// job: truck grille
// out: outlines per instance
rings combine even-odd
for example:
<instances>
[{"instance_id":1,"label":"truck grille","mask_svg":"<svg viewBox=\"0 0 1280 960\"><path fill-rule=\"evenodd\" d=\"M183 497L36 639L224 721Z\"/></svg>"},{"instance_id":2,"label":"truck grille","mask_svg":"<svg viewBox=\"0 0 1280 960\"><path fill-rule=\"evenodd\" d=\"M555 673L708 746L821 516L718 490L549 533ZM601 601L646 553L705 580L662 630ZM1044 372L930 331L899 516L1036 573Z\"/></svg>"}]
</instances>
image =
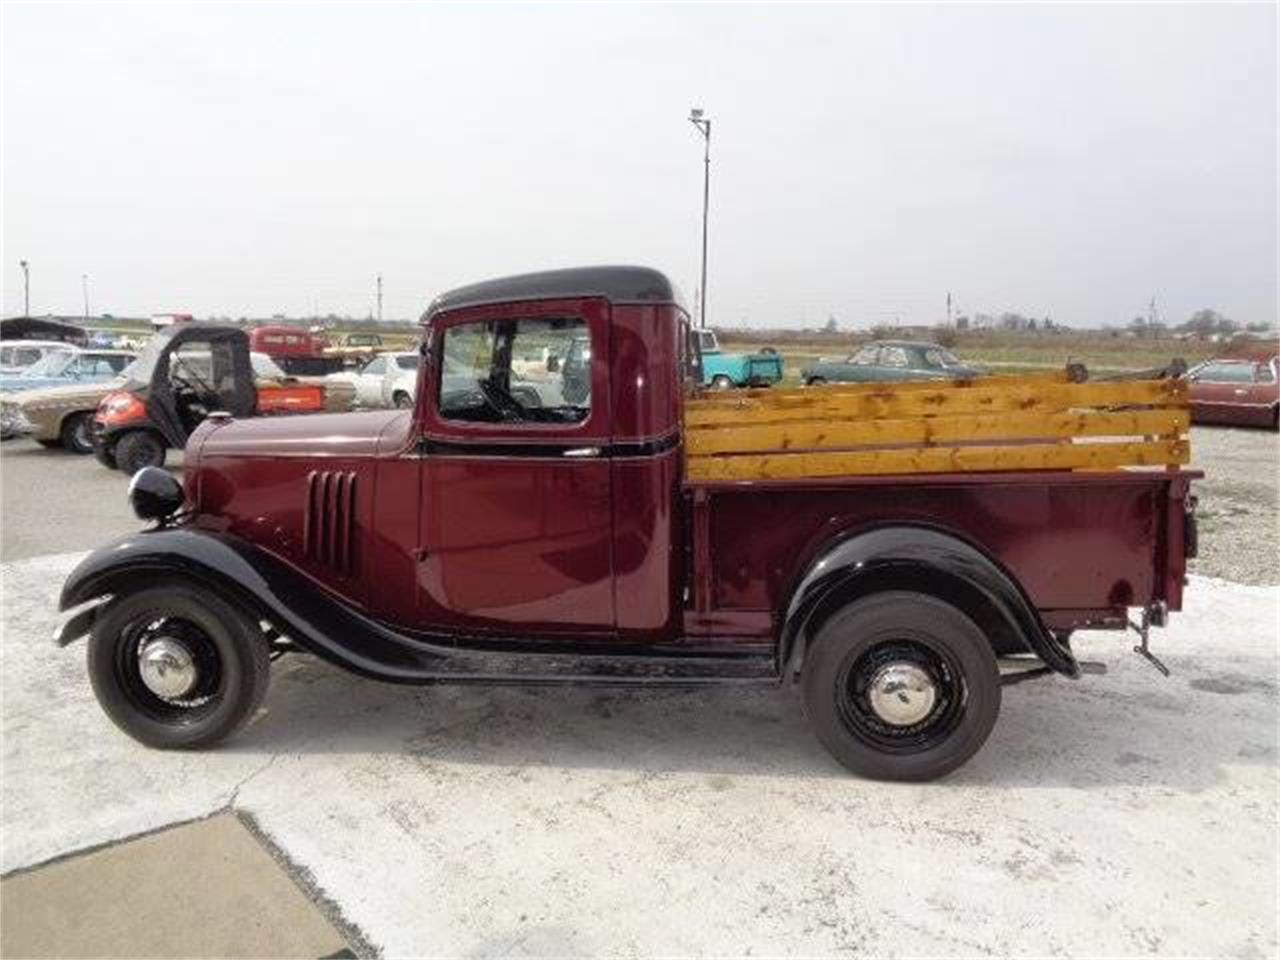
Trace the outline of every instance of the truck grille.
<instances>
[{"instance_id":1,"label":"truck grille","mask_svg":"<svg viewBox=\"0 0 1280 960\"><path fill-rule=\"evenodd\" d=\"M307 503L304 519L303 541L304 553L307 558L329 566L341 574L348 575L353 572L355 555L353 529L356 498L356 472L310 471L307 477Z\"/></svg>"}]
</instances>

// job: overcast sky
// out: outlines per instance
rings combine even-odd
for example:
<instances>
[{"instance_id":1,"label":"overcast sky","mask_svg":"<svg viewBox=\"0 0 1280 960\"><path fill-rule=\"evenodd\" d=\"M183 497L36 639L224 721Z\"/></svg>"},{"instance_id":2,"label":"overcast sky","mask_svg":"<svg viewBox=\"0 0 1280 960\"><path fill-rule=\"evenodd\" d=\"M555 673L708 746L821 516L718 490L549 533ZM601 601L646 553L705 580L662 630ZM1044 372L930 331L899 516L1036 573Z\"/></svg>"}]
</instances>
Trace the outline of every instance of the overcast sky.
<instances>
[{"instance_id":1,"label":"overcast sky","mask_svg":"<svg viewBox=\"0 0 1280 960\"><path fill-rule=\"evenodd\" d=\"M1017 310L1077 325L1127 321L1153 297L1172 323L1207 305L1245 323L1277 318L1277 9L1275 5L691 6L192 5L96 6L44 3L3 5L3 271L5 315L22 311L21 258L31 261L32 313L80 313L82 273L88 274L92 310L127 316L180 310L208 316L371 312L376 273L384 274L386 317L417 316L436 291L500 274L589 263L639 262L667 270L692 302L699 275L702 141L685 117L696 103L713 119L709 317L717 325L819 325L832 313L845 326L942 320L948 290L964 312Z\"/></svg>"}]
</instances>

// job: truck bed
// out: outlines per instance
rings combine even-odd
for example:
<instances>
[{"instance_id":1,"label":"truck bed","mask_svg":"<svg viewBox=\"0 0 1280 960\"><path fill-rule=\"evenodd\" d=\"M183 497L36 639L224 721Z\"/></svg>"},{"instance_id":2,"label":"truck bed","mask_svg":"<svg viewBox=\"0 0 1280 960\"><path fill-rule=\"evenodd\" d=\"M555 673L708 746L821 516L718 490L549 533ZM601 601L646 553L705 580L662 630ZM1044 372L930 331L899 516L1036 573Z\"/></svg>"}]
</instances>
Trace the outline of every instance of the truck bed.
<instances>
[{"instance_id":1,"label":"truck bed","mask_svg":"<svg viewBox=\"0 0 1280 960\"><path fill-rule=\"evenodd\" d=\"M990 377L972 380L858 384L704 394L688 400L685 407L685 479L690 484L878 475L1061 470L1110 470L1131 467L1173 467L1188 462L1189 396L1187 382L1181 378L1117 381L1077 382L1078 374L1065 371L1044 375Z\"/></svg>"}]
</instances>

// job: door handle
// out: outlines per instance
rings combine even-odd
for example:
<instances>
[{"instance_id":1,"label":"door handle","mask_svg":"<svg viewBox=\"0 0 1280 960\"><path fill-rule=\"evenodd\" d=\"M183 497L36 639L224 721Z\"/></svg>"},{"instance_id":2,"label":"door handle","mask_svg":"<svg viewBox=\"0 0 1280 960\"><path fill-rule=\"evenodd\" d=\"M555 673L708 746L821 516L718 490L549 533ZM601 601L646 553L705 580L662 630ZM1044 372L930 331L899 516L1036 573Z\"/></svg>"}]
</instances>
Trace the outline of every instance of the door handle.
<instances>
[{"instance_id":1,"label":"door handle","mask_svg":"<svg viewBox=\"0 0 1280 960\"><path fill-rule=\"evenodd\" d=\"M600 447L580 447L578 448L572 448L564 450L563 456L567 458L582 458L599 457L602 451Z\"/></svg>"},{"instance_id":2,"label":"door handle","mask_svg":"<svg viewBox=\"0 0 1280 960\"><path fill-rule=\"evenodd\" d=\"M1235 395L1239 396L1240 395L1244 395L1247 393L1247 389L1242 388L1238 388L1234 390Z\"/></svg>"}]
</instances>

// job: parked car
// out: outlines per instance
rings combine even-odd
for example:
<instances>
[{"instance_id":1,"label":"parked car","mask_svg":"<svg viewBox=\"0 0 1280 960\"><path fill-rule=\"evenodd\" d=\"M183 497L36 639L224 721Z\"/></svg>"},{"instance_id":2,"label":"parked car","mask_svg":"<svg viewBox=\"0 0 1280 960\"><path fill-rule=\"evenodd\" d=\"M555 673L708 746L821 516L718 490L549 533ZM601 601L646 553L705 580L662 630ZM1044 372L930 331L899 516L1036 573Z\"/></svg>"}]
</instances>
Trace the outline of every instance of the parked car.
<instances>
[{"instance_id":1,"label":"parked car","mask_svg":"<svg viewBox=\"0 0 1280 960\"><path fill-rule=\"evenodd\" d=\"M963 362L948 349L935 343L898 340L884 340L867 343L843 359L824 358L801 369L801 382L810 385L836 382L897 381L931 379L969 379L986 373L982 368Z\"/></svg>"},{"instance_id":2,"label":"parked car","mask_svg":"<svg viewBox=\"0 0 1280 960\"><path fill-rule=\"evenodd\" d=\"M18 374L0 376L0 392L12 392L66 385L72 383L105 381L118 377L122 370L136 359L137 354L131 351L82 349L74 347L66 350L52 351Z\"/></svg>"},{"instance_id":3,"label":"parked car","mask_svg":"<svg viewBox=\"0 0 1280 960\"><path fill-rule=\"evenodd\" d=\"M249 338L240 328L219 324L190 322L166 327L155 334L122 384L103 398L94 414L92 430L94 453L103 465L133 474L145 466L162 466L168 447L182 447L196 427L216 410L244 418L262 414L301 413L350 408L353 393L349 385L328 383L324 378L289 378L268 356L248 350Z\"/></svg>"},{"instance_id":4,"label":"parked car","mask_svg":"<svg viewBox=\"0 0 1280 960\"><path fill-rule=\"evenodd\" d=\"M20 373L53 352L68 352L73 349L74 345L64 341L42 340L0 340L0 376L12 376Z\"/></svg>"},{"instance_id":5,"label":"parked car","mask_svg":"<svg viewBox=\"0 0 1280 960\"><path fill-rule=\"evenodd\" d=\"M1192 421L1198 423L1259 426L1275 429L1280 425L1280 357L1274 356L1269 358L1233 359L1214 359L1195 366L1187 372L1191 385Z\"/></svg>"},{"instance_id":6,"label":"parked car","mask_svg":"<svg viewBox=\"0 0 1280 960\"><path fill-rule=\"evenodd\" d=\"M352 384L355 392L355 405L367 408L404 407L412 405L420 356L416 351L379 354L358 370L332 374L327 379L334 382L346 382Z\"/></svg>"},{"instance_id":7,"label":"parked car","mask_svg":"<svg viewBox=\"0 0 1280 960\"><path fill-rule=\"evenodd\" d=\"M23 435L29 435L44 447L60 447L77 454L93 453L92 422L94 411L105 396L122 386L129 372L128 366L116 378L104 381L80 382L67 385L27 390L20 393L0 395L0 440L8 440Z\"/></svg>"},{"instance_id":8,"label":"parked car","mask_svg":"<svg viewBox=\"0 0 1280 960\"><path fill-rule=\"evenodd\" d=\"M724 389L750 386L755 387L768 386L780 382L783 377L783 360L773 348L766 347L754 354L728 354L721 351L716 333L710 330L698 330L697 335L697 345L700 352L704 384L714 389Z\"/></svg>"},{"instance_id":9,"label":"parked car","mask_svg":"<svg viewBox=\"0 0 1280 960\"><path fill-rule=\"evenodd\" d=\"M281 325L270 325L255 328L249 332L251 350L268 355L286 374L301 376L322 376L342 370L344 366L342 358L337 356L326 356L324 352L327 343L325 338L303 328Z\"/></svg>"},{"instance_id":10,"label":"parked car","mask_svg":"<svg viewBox=\"0 0 1280 960\"><path fill-rule=\"evenodd\" d=\"M365 677L412 685L448 682L697 686L756 684L795 687L821 743L850 770L880 778L924 781L956 769L979 749L997 720L1003 683L1085 672L1068 642L1074 629L1127 630L1133 607L1142 611L1142 634L1181 606L1186 556L1195 541L1188 489L1195 472L1039 469L1037 445L1012 448L1024 467L966 472L835 475L741 483L687 480L686 385L694 375L688 316L666 277L650 269L615 266L534 274L476 284L438 296L424 319L428 345L414 409L338 415L208 419L187 440L183 483L156 469L135 476L129 499L149 529L102 546L71 571L60 596L59 644L87 635L89 679L104 712L128 735L157 748L195 748L223 741L259 710L274 656L304 650ZM545 346L562 356L577 337L590 341L589 395L568 403L555 377L513 385L513 358ZM1168 381L1101 386L1116 401L1182 397L1182 384ZM443 390L438 367L447 356L470 385ZM736 430L750 405L709 410ZM1134 425L1178 414L1101 414ZM1159 446L1161 461L1185 457L1180 441ZM997 652L1012 654L1020 672L1002 675Z\"/></svg>"}]
</instances>

